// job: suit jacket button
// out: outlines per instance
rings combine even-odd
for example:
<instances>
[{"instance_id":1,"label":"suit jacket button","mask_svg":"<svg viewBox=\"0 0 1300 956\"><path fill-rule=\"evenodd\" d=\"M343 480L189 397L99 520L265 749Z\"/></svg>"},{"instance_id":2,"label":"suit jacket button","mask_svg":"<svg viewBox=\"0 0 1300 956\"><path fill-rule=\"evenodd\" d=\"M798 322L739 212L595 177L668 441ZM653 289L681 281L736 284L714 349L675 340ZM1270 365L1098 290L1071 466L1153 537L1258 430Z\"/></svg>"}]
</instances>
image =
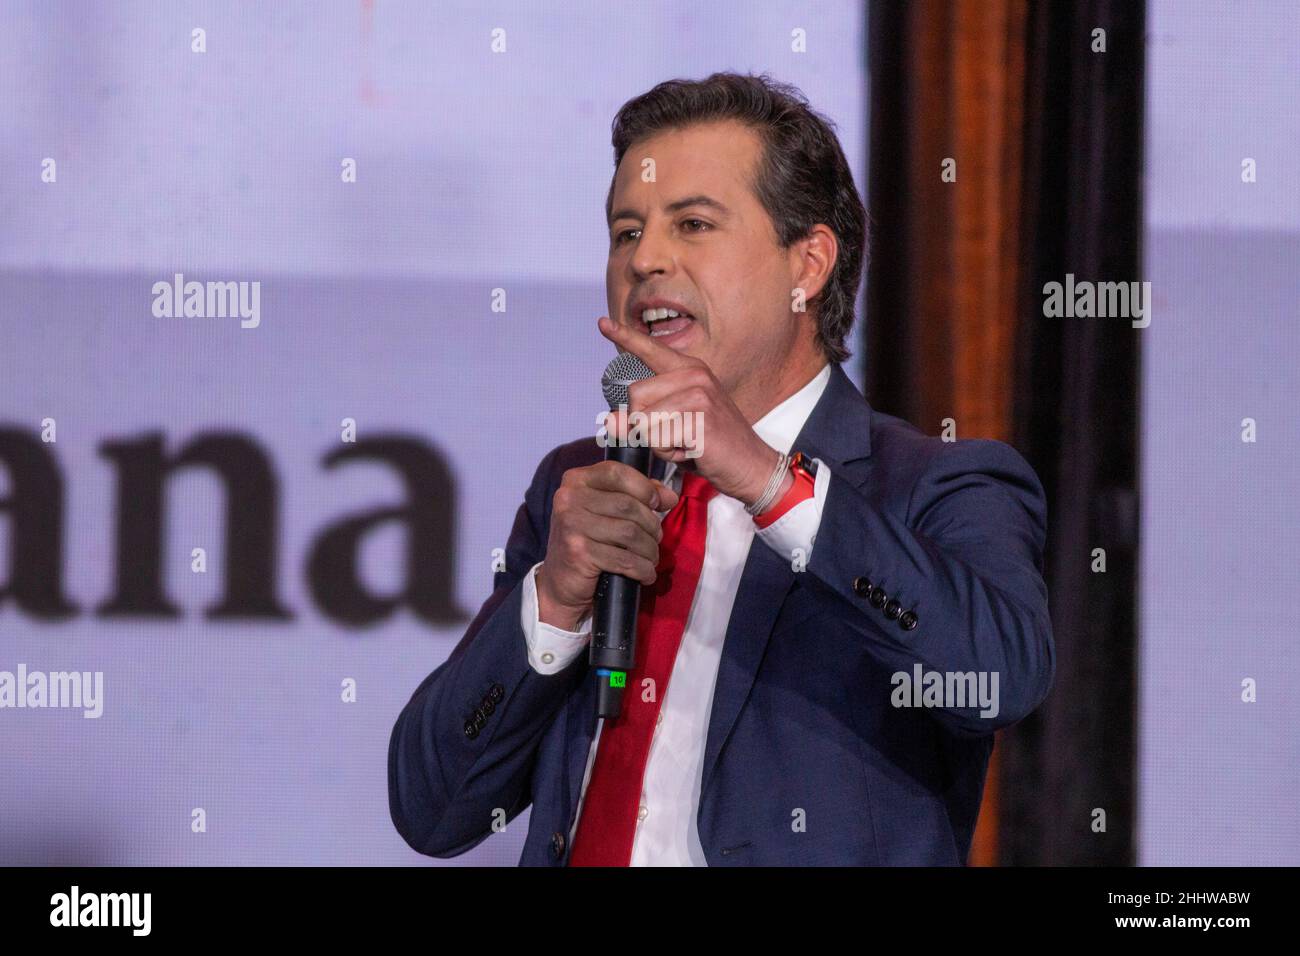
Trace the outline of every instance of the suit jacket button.
<instances>
[{"instance_id":1,"label":"suit jacket button","mask_svg":"<svg viewBox=\"0 0 1300 956\"><path fill-rule=\"evenodd\" d=\"M891 620L896 620L901 616L902 610L901 604L896 599L891 599L886 605L884 609L885 616Z\"/></svg>"},{"instance_id":2,"label":"suit jacket button","mask_svg":"<svg viewBox=\"0 0 1300 956\"><path fill-rule=\"evenodd\" d=\"M495 703L500 703L504 695L504 687L498 683L492 686L489 695L491 700Z\"/></svg>"},{"instance_id":3,"label":"suit jacket button","mask_svg":"<svg viewBox=\"0 0 1300 956\"><path fill-rule=\"evenodd\" d=\"M899 619L899 624L903 630L908 631L914 630L919 622L918 616L913 611L909 610L902 613Z\"/></svg>"},{"instance_id":4,"label":"suit jacket button","mask_svg":"<svg viewBox=\"0 0 1300 956\"><path fill-rule=\"evenodd\" d=\"M472 721L467 721L464 726L464 733L471 740L476 738L480 728Z\"/></svg>"},{"instance_id":5,"label":"suit jacket button","mask_svg":"<svg viewBox=\"0 0 1300 956\"><path fill-rule=\"evenodd\" d=\"M869 597L869 602L873 608L879 609L885 605L888 599L887 595L880 587L875 587L872 591Z\"/></svg>"},{"instance_id":6,"label":"suit jacket button","mask_svg":"<svg viewBox=\"0 0 1300 956\"><path fill-rule=\"evenodd\" d=\"M486 716L490 716L493 712L495 708L495 703L489 698L485 698L481 706L482 713Z\"/></svg>"},{"instance_id":7,"label":"suit jacket button","mask_svg":"<svg viewBox=\"0 0 1300 956\"><path fill-rule=\"evenodd\" d=\"M867 578L859 576L854 579L853 584L853 588L858 597L869 598L874 590L873 586Z\"/></svg>"},{"instance_id":8,"label":"suit jacket button","mask_svg":"<svg viewBox=\"0 0 1300 956\"><path fill-rule=\"evenodd\" d=\"M564 835L560 831L555 831L552 836L551 844L552 854L556 860L563 858L566 843Z\"/></svg>"}]
</instances>

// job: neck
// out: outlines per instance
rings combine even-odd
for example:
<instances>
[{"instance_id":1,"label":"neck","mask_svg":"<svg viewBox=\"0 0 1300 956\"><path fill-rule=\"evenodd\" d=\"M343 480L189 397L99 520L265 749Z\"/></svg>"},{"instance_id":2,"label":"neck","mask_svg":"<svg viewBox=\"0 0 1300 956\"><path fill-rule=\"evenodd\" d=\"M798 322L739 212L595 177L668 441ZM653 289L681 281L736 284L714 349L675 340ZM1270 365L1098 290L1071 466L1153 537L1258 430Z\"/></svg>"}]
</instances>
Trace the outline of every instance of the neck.
<instances>
[{"instance_id":1,"label":"neck","mask_svg":"<svg viewBox=\"0 0 1300 956\"><path fill-rule=\"evenodd\" d=\"M775 379L771 378L750 382L738 389L732 397L739 409L751 425L759 421L773 409L806 386L827 365L827 360L819 349L798 361L788 363L777 371Z\"/></svg>"}]
</instances>

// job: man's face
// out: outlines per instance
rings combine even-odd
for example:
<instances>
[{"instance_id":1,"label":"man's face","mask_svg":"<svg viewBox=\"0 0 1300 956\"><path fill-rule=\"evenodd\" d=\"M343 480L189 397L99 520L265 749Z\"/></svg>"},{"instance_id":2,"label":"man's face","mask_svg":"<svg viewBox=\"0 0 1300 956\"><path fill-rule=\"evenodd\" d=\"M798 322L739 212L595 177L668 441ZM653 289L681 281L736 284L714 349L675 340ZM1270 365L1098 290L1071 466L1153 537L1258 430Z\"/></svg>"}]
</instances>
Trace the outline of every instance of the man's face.
<instances>
[{"instance_id":1,"label":"man's face","mask_svg":"<svg viewBox=\"0 0 1300 956\"><path fill-rule=\"evenodd\" d=\"M650 331L659 342L705 361L727 391L733 393L755 375L771 374L793 356L800 327L790 305L798 254L778 247L773 223L749 185L762 151L759 136L739 122L725 121L667 131L631 145L615 174L606 283L610 319ZM645 307L660 302L692 318L667 318L646 324ZM643 160L653 159L654 181L643 181Z\"/></svg>"}]
</instances>

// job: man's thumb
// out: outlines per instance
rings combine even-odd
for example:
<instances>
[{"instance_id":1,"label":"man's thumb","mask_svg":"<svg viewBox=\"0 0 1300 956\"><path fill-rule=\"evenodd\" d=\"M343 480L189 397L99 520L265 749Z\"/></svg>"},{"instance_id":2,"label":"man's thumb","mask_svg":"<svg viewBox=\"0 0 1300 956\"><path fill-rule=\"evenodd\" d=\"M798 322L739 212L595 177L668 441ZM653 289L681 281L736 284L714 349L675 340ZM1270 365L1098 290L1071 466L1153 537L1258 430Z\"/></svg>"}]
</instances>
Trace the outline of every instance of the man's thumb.
<instances>
[{"instance_id":1,"label":"man's thumb","mask_svg":"<svg viewBox=\"0 0 1300 956\"><path fill-rule=\"evenodd\" d=\"M662 511L669 510L676 505L680 496L669 487L658 480L654 480L654 484L658 493L658 507L656 510Z\"/></svg>"}]
</instances>

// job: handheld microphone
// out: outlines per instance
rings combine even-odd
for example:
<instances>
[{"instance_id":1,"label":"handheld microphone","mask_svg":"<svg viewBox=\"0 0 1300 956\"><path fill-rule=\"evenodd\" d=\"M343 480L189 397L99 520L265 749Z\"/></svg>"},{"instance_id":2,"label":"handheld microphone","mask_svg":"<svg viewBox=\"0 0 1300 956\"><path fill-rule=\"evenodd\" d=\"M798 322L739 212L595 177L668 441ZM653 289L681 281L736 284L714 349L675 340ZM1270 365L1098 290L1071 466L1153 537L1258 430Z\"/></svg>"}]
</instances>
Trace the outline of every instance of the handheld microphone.
<instances>
[{"instance_id":1,"label":"handheld microphone","mask_svg":"<svg viewBox=\"0 0 1300 956\"><path fill-rule=\"evenodd\" d=\"M617 719L620 715L627 675L635 665L636 629L641 583L624 575L602 572L598 579L593 600L592 636L588 658L597 676L598 713L600 717ZM653 377L654 373L638 356L625 352L619 354L609 363L602 376L602 391L611 411L628 405L628 388L633 382ZM606 442L606 459L622 462L649 476L654 455L648 444L641 447L618 444L611 435Z\"/></svg>"}]
</instances>

